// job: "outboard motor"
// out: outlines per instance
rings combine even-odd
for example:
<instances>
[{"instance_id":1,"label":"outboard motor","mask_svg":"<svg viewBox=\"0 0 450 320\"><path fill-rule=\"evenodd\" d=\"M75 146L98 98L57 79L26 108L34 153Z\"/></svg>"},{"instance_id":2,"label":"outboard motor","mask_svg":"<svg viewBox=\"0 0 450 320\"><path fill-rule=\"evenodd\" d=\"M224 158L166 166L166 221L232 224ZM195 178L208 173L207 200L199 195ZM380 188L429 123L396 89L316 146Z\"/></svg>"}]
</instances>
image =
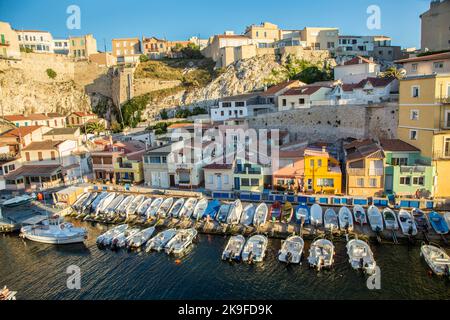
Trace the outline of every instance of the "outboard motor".
<instances>
[{"instance_id":1,"label":"outboard motor","mask_svg":"<svg viewBox=\"0 0 450 320\"><path fill-rule=\"evenodd\" d=\"M292 254L291 252L287 252L286 257L286 259L287 263L291 263L292 261Z\"/></svg>"},{"instance_id":2,"label":"outboard motor","mask_svg":"<svg viewBox=\"0 0 450 320\"><path fill-rule=\"evenodd\" d=\"M248 256L248 263L251 264L253 263L253 252L251 251Z\"/></svg>"},{"instance_id":3,"label":"outboard motor","mask_svg":"<svg viewBox=\"0 0 450 320\"><path fill-rule=\"evenodd\" d=\"M228 258L230 262L233 260L234 253L232 250L229 254Z\"/></svg>"},{"instance_id":4,"label":"outboard motor","mask_svg":"<svg viewBox=\"0 0 450 320\"><path fill-rule=\"evenodd\" d=\"M360 269L363 269L364 267L364 259L362 258L360 258L359 265Z\"/></svg>"}]
</instances>

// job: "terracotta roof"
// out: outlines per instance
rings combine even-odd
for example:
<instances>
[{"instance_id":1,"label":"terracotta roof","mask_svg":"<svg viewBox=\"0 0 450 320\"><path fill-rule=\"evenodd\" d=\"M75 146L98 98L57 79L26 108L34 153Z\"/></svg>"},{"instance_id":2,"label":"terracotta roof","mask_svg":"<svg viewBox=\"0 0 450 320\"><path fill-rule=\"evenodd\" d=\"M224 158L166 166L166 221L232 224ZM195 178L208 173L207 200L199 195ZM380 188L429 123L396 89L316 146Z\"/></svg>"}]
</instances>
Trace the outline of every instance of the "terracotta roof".
<instances>
[{"instance_id":1,"label":"terracotta roof","mask_svg":"<svg viewBox=\"0 0 450 320\"><path fill-rule=\"evenodd\" d=\"M43 126L28 126L24 127L21 127L13 129L3 134L2 136L7 137L18 137L27 135L41 128Z\"/></svg>"},{"instance_id":2,"label":"terracotta roof","mask_svg":"<svg viewBox=\"0 0 450 320\"><path fill-rule=\"evenodd\" d=\"M384 154L380 146L374 141L370 139L364 140L356 140L349 144L344 147L347 153L346 156L347 161L353 161L363 159L368 157L373 158L384 158Z\"/></svg>"},{"instance_id":3,"label":"terracotta roof","mask_svg":"<svg viewBox=\"0 0 450 320\"><path fill-rule=\"evenodd\" d=\"M395 80L395 78L381 78L369 77L361 81L357 84L355 88L362 88L369 82L371 83L373 87L384 87L386 86Z\"/></svg>"},{"instance_id":4,"label":"terracotta roof","mask_svg":"<svg viewBox=\"0 0 450 320\"><path fill-rule=\"evenodd\" d=\"M406 63L417 62L426 61L441 60L450 59L450 52L444 52L446 53L441 53L428 55L399 60L395 61L395 63Z\"/></svg>"},{"instance_id":5,"label":"terracotta roof","mask_svg":"<svg viewBox=\"0 0 450 320\"><path fill-rule=\"evenodd\" d=\"M326 88L322 86L302 86L304 87L294 88L293 88L284 93L283 95L311 95L318 91L322 88Z\"/></svg>"},{"instance_id":6,"label":"terracotta roof","mask_svg":"<svg viewBox=\"0 0 450 320\"><path fill-rule=\"evenodd\" d=\"M240 38L251 39L246 36L242 35L225 35L221 34L223 35L217 35L217 38L221 39L223 38L227 39L225 38Z\"/></svg>"},{"instance_id":7,"label":"terracotta roof","mask_svg":"<svg viewBox=\"0 0 450 320\"><path fill-rule=\"evenodd\" d=\"M11 180L22 177L27 176L46 177L47 176L53 175L59 170L63 168L59 165L25 165L21 167L5 176L5 179L10 180Z\"/></svg>"},{"instance_id":8,"label":"terracotta roof","mask_svg":"<svg viewBox=\"0 0 450 320\"><path fill-rule=\"evenodd\" d=\"M398 139L383 139L379 141L382 147L385 151L412 152L420 152L420 149L417 148L402 140Z\"/></svg>"},{"instance_id":9,"label":"terracotta roof","mask_svg":"<svg viewBox=\"0 0 450 320\"><path fill-rule=\"evenodd\" d=\"M304 159L300 160L295 162L294 165L287 166L279 169L272 174L274 178L293 178L304 175Z\"/></svg>"},{"instance_id":10,"label":"terracotta roof","mask_svg":"<svg viewBox=\"0 0 450 320\"><path fill-rule=\"evenodd\" d=\"M214 164L210 164L203 167L203 169L216 170L227 170L232 169L233 165L231 164L226 164L212 163Z\"/></svg>"},{"instance_id":11,"label":"terracotta roof","mask_svg":"<svg viewBox=\"0 0 450 320\"><path fill-rule=\"evenodd\" d=\"M349 65L366 64L374 64L375 62L363 57L359 56L358 56L354 58L345 62L344 65Z\"/></svg>"},{"instance_id":12,"label":"terracotta roof","mask_svg":"<svg viewBox=\"0 0 450 320\"><path fill-rule=\"evenodd\" d=\"M96 114L85 112L74 112L71 114L74 114L80 117L91 116L96 116Z\"/></svg>"},{"instance_id":13,"label":"terracotta roof","mask_svg":"<svg viewBox=\"0 0 450 320\"><path fill-rule=\"evenodd\" d=\"M47 150L56 149L60 144L64 142L65 141L44 140L46 141L31 142L33 143L31 143L22 150L24 151L43 150Z\"/></svg>"},{"instance_id":14,"label":"terracotta roof","mask_svg":"<svg viewBox=\"0 0 450 320\"><path fill-rule=\"evenodd\" d=\"M166 129L171 129L188 128L192 128L194 127L194 123L176 123L171 125Z\"/></svg>"},{"instance_id":15,"label":"terracotta roof","mask_svg":"<svg viewBox=\"0 0 450 320\"><path fill-rule=\"evenodd\" d=\"M274 85L270 87L260 95L265 96L269 96L277 94L277 93L286 88L295 84L297 86L306 85L298 80L291 80L285 82Z\"/></svg>"},{"instance_id":16,"label":"terracotta roof","mask_svg":"<svg viewBox=\"0 0 450 320\"><path fill-rule=\"evenodd\" d=\"M67 128L55 128L44 134L44 136L47 135L51 136L52 135L63 135L74 134L81 129L77 128L79 127L69 128L69 127Z\"/></svg>"},{"instance_id":17,"label":"terracotta roof","mask_svg":"<svg viewBox=\"0 0 450 320\"><path fill-rule=\"evenodd\" d=\"M140 150L140 151L132 153L127 155L127 159L130 160L137 161L141 161L143 160L143 156L146 151L144 150Z\"/></svg>"},{"instance_id":18,"label":"terracotta roof","mask_svg":"<svg viewBox=\"0 0 450 320\"><path fill-rule=\"evenodd\" d=\"M13 121L36 120L48 120L49 118L49 117L43 114L37 113L35 114L31 114L27 116L23 115L7 115L3 118L9 121Z\"/></svg>"}]
</instances>

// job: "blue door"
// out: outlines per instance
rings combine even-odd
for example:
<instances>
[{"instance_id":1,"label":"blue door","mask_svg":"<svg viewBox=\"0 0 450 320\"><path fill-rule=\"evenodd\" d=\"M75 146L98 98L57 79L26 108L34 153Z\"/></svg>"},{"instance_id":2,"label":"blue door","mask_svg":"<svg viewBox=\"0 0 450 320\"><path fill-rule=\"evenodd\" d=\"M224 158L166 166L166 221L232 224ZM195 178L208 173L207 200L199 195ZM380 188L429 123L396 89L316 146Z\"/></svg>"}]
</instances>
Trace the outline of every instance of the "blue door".
<instances>
[{"instance_id":1,"label":"blue door","mask_svg":"<svg viewBox=\"0 0 450 320\"><path fill-rule=\"evenodd\" d=\"M235 178L234 181L234 186L235 190L240 190L240 178Z\"/></svg>"}]
</instances>

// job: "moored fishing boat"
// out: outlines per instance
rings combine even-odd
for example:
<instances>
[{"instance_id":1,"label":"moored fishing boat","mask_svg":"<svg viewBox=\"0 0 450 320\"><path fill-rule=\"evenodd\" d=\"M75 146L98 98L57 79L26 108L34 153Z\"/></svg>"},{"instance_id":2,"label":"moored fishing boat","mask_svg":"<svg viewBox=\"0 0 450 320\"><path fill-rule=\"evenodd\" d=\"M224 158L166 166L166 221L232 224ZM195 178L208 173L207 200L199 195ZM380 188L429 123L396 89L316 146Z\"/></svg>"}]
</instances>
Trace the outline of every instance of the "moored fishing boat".
<instances>
[{"instance_id":1,"label":"moored fishing boat","mask_svg":"<svg viewBox=\"0 0 450 320\"><path fill-rule=\"evenodd\" d=\"M137 195L128 207L126 208L125 213L127 216L128 217L136 214L136 212L140 205L144 202L145 198L145 196L143 195Z\"/></svg>"},{"instance_id":2,"label":"moored fishing boat","mask_svg":"<svg viewBox=\"0 0 450 320\"><path fill-rule=\"evenodd\" d=\"M197 230L193 228L188 229L178 230L175 235L165 246L165 252L168 254L180 255L186 252L188 248L193 242L193 241L197 235Z\"/></svg>"},{"instance_id":3,"label":"moored fishing boat","mask_svg":"<svg viewBox=\"0 0 450 320\"><path fill-rule=\"evenodd\" d=\"M220 207L216 218L218 222L222 223L226 223L227 219L229 213L231 208L231 204L229 203L223 203Z\"/></svg>"},{"instance_id":4,"label":"moored fishing boat","mask_svg":"<svg viewBox=\"0 0 450 320\"><path fill-rule=\"evenodd\" d=\"M429 217L430 223L434 230L437 234L444 235L448 233L449 232L449 228L445 220L439 213L435 212L430 212Z\"/></svg>"},{"instance_id":5,"label":"moored fishing boat","mask_svg":"<svg viewBox=\"0 0 450 320\"><path fill-rule=\"evenodd\" d=\"M101 200L96 207L95 212L96 215L100 214L98 213L103 213L105 208L113 201L116 196L117 195L113 192L114 193L109 193L102 199Z\"/></svg>"},{"instance_id":6,"label":"moored fishing boat","mask_svg":"<svg viewBox=\"0 0 450 320\"><path fill-rule=\"evenodd\" d=\"M145 214L148 220L149 219L155 217L157 212L158 212L159 208L163 202L164 200L164 199L160 197L153 200L151 204L148 208Z\"/></svg>"},{"instance_id":7,"label":"moored fishing boat","mask_svg":"<svg viewBox=\"0 0 450 320\"><path fill-rule=\"evenodd\" d=\"M118 235L124 232L128 227L128 225L124 224L113 228L109 230L101 235L97 237L96 242L99 245L107 246L111 244L113 238Z\"/></svg>"},{"instance_id":8,"label":"moored fishing boat","mask_svg":"<svg viewBox=\"0 0 450 320\"><path fill-rule=\"evenodd\" d=\"M98 193L96 192L91 192L87 198L83 203L80 210L81 213L86 213L90 211L90 207L92 203L98 195Z\"/></svg>"},{"instance_id":9,"label":"moored fishing boat","mask_svg":"<svg viewBox=\"0 0 450 320\"><path fill-rule=\"evenodd\" d=\"M372 252L369 245L365 241L354 239L348 242L346 246L347 250L347 253L349 257L349 262L354 270L361 270L365 271L365 272L370 275L376 272L376 263Z\"/></svg>"},{"instance_id":10,"label":"moored fishing boat","mask_svg":"<svg viewBox=\"0 0 450 320\"><path fill-rule=\"evenodd\" d=\"M354 205L353 209L354 219L355 217L355 222L361 225L362 226L366 224L367 224L367 217L366 213L364 209L361 205Z\"/></svg>"},{"instance_id":11,"label":"moored fishing boat","mask_svg":"<svg viewBox=\"0 0 450 320\"><path fill-rule=\"evenodd\" d=\"M305 203L302 203L297 206L295 214L296 220L296 221L299 225L303 221L304 224L310 224L310 211L308 207Z\"/></svg>"},{"instance_id":12,"label":"moored fishing boat","mask_svg":"<svg viewBox=\"0 0 450 320\"><path fill-rule=\"evenodd\" d=\"M265 256L267 247L268 241L267 237L260 235L255 235L248 239L246 243L242 252L242 261L250 263L257 262L262 262Z\"/></svg>"},{"instance_id":13,"label":"moored fishing boat","mask_svg":"<svg viewBox=\"0 0 450 320\"><path fill-rule=\"evenodd\" d=\"M172 197L168 197L170 198L167 198L163 201L156 214L157 217L162 218L166 218L174 202L174 198Z\"/></svg>"},{"instance_id":14,"label":"moored fishing boat","mask_svg":"<svg viewBox=\"0 0 450 320\"><path fill-rule=\"evenodd\" d=\"M399 228L396 216L393 210L389 208L385 208L382 212L385 224L386 230L389 230L394 231L399 229Z\"/></svg>"},{"instance_id":15,"label":"moored fishing boat","mask_svg":"<svg viewBox=\"0 0 450 320\"><path fill-rule=\"evenodd\" d=\"M126 197L122 194L120 194L114 198L109 204L109 205L104 208L105 209L101 211L100 214L110 215L114 215L115 214L115 210L120 204L124 199Z\"/></svg>"},{"instance_id":16,"label":"moored fishing boat","mask_svg":"<svg viewBox=\"0 0 450 320\"><path fill-rule=\"evenodd\" d=\"M152 198L146 198L138 208L137 207L136 213L137 215L142 217L145 216L146 212L150 206L153 200Z\"/></svg>"},{"instance_id":17,"label":"moored fishing boat","mask_svg":"<svg viewBox=\"0 0 450 320\"><path fill-rule=\"evenodd\" d=\"M253 222L254 226L258 227L262 225L266 222L269 210L267 205L264 203L260 203L255 210L255 213Z\"/></svg>"},{"instance_id":18,"label":"moored fishing boat","mask_svg":"<svg viewBox=\"0 0 450 320\"><path fill-rule=\"evenodd\" d=\"M195 207L197 203L197 199L195 198L190 198L185 201L184 205L181 209L178 215L180 218L187 217L185 218L190 218L192 215L194 211Z\"/></svg>"},{"instance_id":19,"label":"moored fishing boat","mask_svg":"<svg viewBox=\"0 0 450 320\"><path fill-rule=\"evenodd\" d=\"M116 207L115 212L117 214L121 215L125 215L128 208L131 205L135 198L135 196L131 195L127 195L129 196L125 196L125 197L121 203Z\"/></svg>"},{"instance_id":20,"label":"moored fishing boat","mask_svg":"<svg viewBox=\"0 0 450 320\"><path fill-rule=\"evenodd\" d=\"M280 221L281 217L281 210L282 206L280 202L278 200L271 205L269 213L270 217L270 220L273 222Z\"/></svg>"},{"instance_id":21,"label":"moored fishing boat","mask_svg":"<svg viewBox=\"0 0 450 320\"><path fill-rule=\"evenodd\" d=\"M301 260L302 255L304 246L304 240L299 236L294 235L286 239L282 244L281 248L278 253L278 260L282 262L287 263L299 264Z\"/></svg>"},{"instance_id":22,"label":"moored fishing boat","mask_svg":"<svg viewBox=\"0 0 450 320\"><path fill-rule=\"evenodd\" d=\"M140 231L131 237L128 241L127 245L131 248L138 248L144 245L153 235L155 231L155 227L150 227Z\"/></svg>"},{"instance_id":23,"label":"moored fishing boat","mask_svg":"<svg viewBox=\"0 0 450 320\"><path fill-rule=\"evenodd\" d=\"M242 252L245 244L245 238L241 235L231 236L223 252L222 253L222 260L231 260L240 261Z\"/></svg>"},{"instance_id":24,"label":"moored fishing boat","mask_svg":"<svg viewBox=\"0 0 450 320\"><path fill-rule=\"evenodd\" d=\"M192 218L198 220L202 218L204 213L208 206L209 201L205 198L201 198L197 203L192 214Z\"/></svg>"},{"instance_id":25,"label":"moored fishing boat","mask_svg":"<svg viewBox=\"0 0 450 320\"><path fill-rule=\"evenodd\" d=\"M339 228L339 221L338 216L334 210L335 209L329 208L325 211L324 216L324 225L325 229L331 230L331 231L340 229Z\"/></svg>"},{"instance_id":26,"label":"moored fishing boat","mask_svg":"<svg viewBox=\"0 0 450 320\"><path fill-rule=\"evenodd\" d=\"M229 213L227 217L226 222L228 224L239 224L243 210L243 207L241 201L238 199L231 204L231 205Z\"/></svg>"},{"instance_id":27,"label":"moored fishing boat","mask_svg":"<svg viewBox=\"0 0 450 320\"><path fill-rule=\"evenodd\" d=\"M173 205L168 214L168 216L174 217L178 217L179 213L184 205L185 201L185 199L183 198L179 198Z\"/></svg>"},{"instance_id":28,"label":"moored fishing boat","mask_svg":"<svg viewBox=\"0 0 450 320\"><path fill-rule=\"evenodd\" d=\"M243 210L243 211L240 223L245 226L251 226L253 223L253 221L255 213L256 208L254 204L247 204Z\"/></svg>"},{"instance_id":29,"label":"moored fishing boat","mask_svg":"<svg viewBox=\"0 0 450 320\"><path fill-rule=\"evenodd\" d=\"M334 246L332 242L326 239L320 239L313 242L310 247L309 253L308 262L310 266L316 268L319 272L323 268L331 268L334 262L334 258L335 250Z\"/></svg>"},{"instance_id":30,"label":"moored fishing boat","mask_svg":"<svg viewBox=\"0 0 450 320\"><path fill-rule=\"evenodd\" d=\"M370 206L367 212L368 218L369 223L372 230L373 231L378 233L383 231L384 229L383 219L382 215L377 207L372 205L373 206Z\"/></svg>"},{"instance_id":31,"label":"moored fishing boat","mask_svg":"<svg viewBox=\"0 0 450 320\"><path fill-rule=\"evenodd\" d=\"M430 268L436 275L441 276L446 276L450 278L450 258L448 254L442 249L436 246L430 245L423 245L421 248L421 256L423 257Z\"/></svg>"},{"instance_id":32,"label":"moored fishing boat","mask_svg":"<svg viewBox=\"0 0 450 320\"><path fill-rule=\"evenodd\" d=\"M41 225L35 225L25 226L21 228L21 237L25 238L32 241L50 244L54 244L59 245L64 244L83 243L87 238L87 230L83 228L76 228L70 223L65 223L58 217L43 221Z\"/></svg>"},{"instance_id":33,"label":"moored fishing boat","mask_svg":"<svg viewBox=\"0 0 450 320\"><path fill-rule=\"evenodd\" d=\"M409 236L413 236L417 235L418 232L417 227L410 213L403 209L399 209L401 210L398 213L398 221L403 234Z\"/></svg>"},{"instance_id":34,"label":"moored fishing boat","mask_svg":"<svg viewBox=\"0 0 450 320\"><path fill-rule=\"evenodd\" d=\"M86 193L81 194L75 202L73 203L72 208L74 210L78 212L79 211L80 211L82 204L89 196L90 193L88 192L84 192Z\"/></svg>"},{"instance_id":35,"label":"moored fishing boat","mask_svg":"<svg viewBox=\"0 0 450 320\"><path fill-rule=\"evenodd\" d=\"M215 220L217 214L220 208L220 201L214 199L214 200L208 202L207 208L204 211L202 217L202 219L208 219Z\"/></svg>"},{"instance_id":36,"label":"moored fishing boat","mask_svg":"<svg viewBox=\"0 0 450 320\"><path fill-rule=\"evenodd\" d=\"M132 239L134 235L138 234L141 231L137 228L132 228L134 229L127 228L124 232L115 236L112 240L111 245L112 249L122 248L127 246L128 245L128 241Z\"/></svg>"},{"instance_id":37,"label":"moored fishing boat","mask_svg":"<svg viewBox=\"0 0 450 320\"><path fill-rule=\"evenodd\" d=\"M339 216L339 221L340 229L346 231L353 231L354 227L353 218L351 211L346 207L345 206L341 208L340 208L338 216Z\"/></svg>"},{"instance_id":38,"label":"moored fishing boat","mask_svg":"<svg viewBox=\"0 0 450 320\"><path fill-rule=\"evenodd\" d=\"M165 245L176 235L177 231L176 229L168 229L161 232L154 237L149 240L146 245L146 252L150 252L152 250L156 251L160 251L164 249Z\"/></svg>"},{"instance_id":39,"label":"moored fishing boat","mask_svg":"<svg viewBox=\"0 0 450 320\"><path fill-rule=\"evenodd\" d=\"M319 226L323 224L323 214L322 207L318 204L313 204L311 207L310 211L311 223L314 226Z\"/></svg>"},{"instance_id":40,"label":"moored fishing boat","mask_svg":"<svg viewBox=\"0 0 450 320\"><path fill-rule=\"evenodd\" d=\"M90 210L91 213L97 214L99 205L102 203L103 199L107 197L109 193L107 192L101 192L94 200L91 205Z\"/></svg>"},{"instance_id":41,"label":"moored fishing boat","mask_svg":"<svg viewBox=\"0 0 450 320\"><path fill-rule=\"evenodd\" d=\"M280 221L284 223L290 223L293 217L294 211L294 209L291 203L289 202L285 202L281 209L281 217Z\"/></svg>"},{"instance_id":42,"label":"moored fishing boat","mask_svg":"<svg viewBox=\"0 0 450 320\"><path fill-rule=\"evenodd\" d=\"M417 227L419 231L426 232L430 229L429 221L428 220L427 216L422 210L415 208L414 208L411 213L413 217Z\"/></svg>"}]
</instances>

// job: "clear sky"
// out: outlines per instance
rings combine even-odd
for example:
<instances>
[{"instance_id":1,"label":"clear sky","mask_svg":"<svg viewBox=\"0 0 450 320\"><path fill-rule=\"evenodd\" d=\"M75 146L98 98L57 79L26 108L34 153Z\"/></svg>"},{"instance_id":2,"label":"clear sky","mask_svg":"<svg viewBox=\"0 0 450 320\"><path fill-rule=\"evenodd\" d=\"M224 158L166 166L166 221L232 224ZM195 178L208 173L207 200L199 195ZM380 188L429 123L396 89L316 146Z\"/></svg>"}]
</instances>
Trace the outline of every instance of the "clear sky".
<instances>
[{"instance_id":1,"label":"clear sky","mask_svg":"<svg viewBox=\"0 0 450 320\"><path fill-rule=\"evenodd\" d=\"M247 25L268 21L277 24L284 29L300 29L306 26L321 26L338 27L343 35L387 35L393 37L393 43L405 47L420 47L420 20L419 15L428 9L430 0L280 0L156 0L35 0L0 0L0 20L10 22L14 29L34 29L50 31L55 38L64 38L73 35L93 33L97 40L99 50L103 50L105 42L109 51L112 38L127 37L155 36L175 40L184 40L195 35L205 38L211 35L222 33L226 30L233 30L237 33L242 33ZM81 30L70 30L65 26L68 16L66 12L68 5L78 5L81 10ZM368 30L366 23L368 16L366 10L371 5L378 5L381 10L381 30Z\"/></svg>"}]
</instances>

